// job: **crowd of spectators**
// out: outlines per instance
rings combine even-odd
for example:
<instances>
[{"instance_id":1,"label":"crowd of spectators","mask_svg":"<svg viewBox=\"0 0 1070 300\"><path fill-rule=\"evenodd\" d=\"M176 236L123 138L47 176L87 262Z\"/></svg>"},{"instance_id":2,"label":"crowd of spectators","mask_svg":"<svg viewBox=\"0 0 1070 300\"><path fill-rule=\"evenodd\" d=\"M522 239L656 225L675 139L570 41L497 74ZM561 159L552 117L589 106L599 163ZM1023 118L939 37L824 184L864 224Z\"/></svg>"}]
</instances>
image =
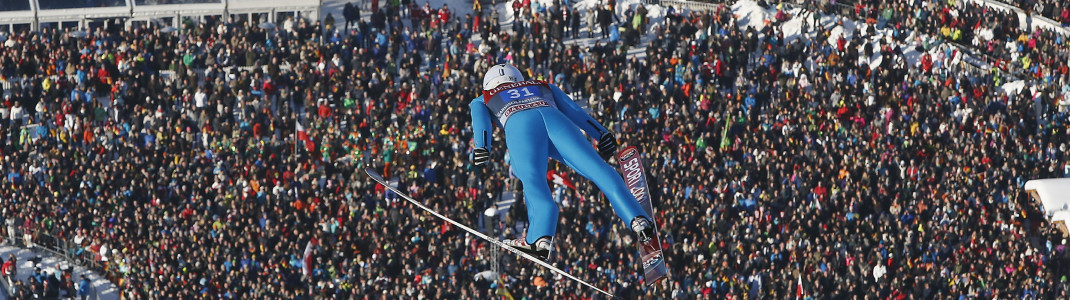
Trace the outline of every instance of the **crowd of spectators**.
<instances>
[{"instance_id":1,"label":"crowd of spectators","mask_svg":"<svg viewBox=\"0 0 1070 300\"><path fill-rule=\"evenodd\" d=\"M897 39L911 46L927 46L935 40L948 41L967 47L979 56L1002 73L1022 77L1030 76L1049 81L1068 74L1067 63L1069 40L1054 29L1037 26L1028 30L1021 29L1034 24L1028 20L1021 20L1020 15L1012 11L986 5L980 1L961 1L954 6L931 2L871 1L856 4L853 13L876 24L875 28L891 28ZM913 36L915 40L908 40L910 30L931 34L931 36Z\"/></svg>"},{"instance_id":2,"label":"crowd of spectators","mask_svg":"<svg viewBox=\"0 0 1070 300\"><path fill-rule=\"evenodd\" d=\"M1070 5L1069 5L1063 1L1049 0L997 0L1020 8L1026 11L1030 14L1039 14L1039 15L1053 20L1060 23L1060 25L1065 26L1070 25Z\"/></svg>"},{"instance_id":3,"label":"crowd of spectators","mask_svg":"<svg viewBox=\"0 0 1070 300\"><path fill-rule=\"evenodd\" d=\"M73 255L98 262L125 295L135 298L351 298L486 299L500 288L530 299L592 295L591 291L507 255L499 283L475 275L491 268L489 245L388 195L363 176L363 167L379 169L415 198L464 224L493 224L481 217L484 209L515 186L500 148L491 164L477 169L470 162L470 132L466 104L477 95L483 70L496 63L513 63L532 77L559 85L619 135L621 141L645 151L671 277L665 289L644 289L632 241L595 187L557 162L552 167L576 185L557 194L562 207L555 265L626 298L665 294L680 299L826 297L945 299L953 297L1066 299L1070 290L1070 258L1064 238L1020 188L1029 179L1068 176L1067 53L1067 38L1047 31L1021 32L1014 15L962 2L878 2L855 8L860 22L875 21L841 37L810 21L799 36L786 36L778 21L761 28L740 28L727 4L710 11L667 10L663 22L650 22L641 6L618 7L611 1L585 13L521 1L510 29L491 7L462 17L424 3L400 10L397 1L357 4L367 14L352 28L299 19L284 21L277 31L240 21L188 23L178 32L166 33L151 25L93 30L83 39L55 29L8 34L11 46L0 47L0 76L11 85L2 95L0 194L5 237L19 231L67 242ZM953 45L980 47L996 68L984 69L967 64ZM512 237L525 217L521 204L504 211L504 236ZM824 13L833 23L853 22L827 6L794 14ZM1008 94L998 87L1014 78L1027 79L1032 87ZM648 36L635 40L641 55L618 35L629 27ZM575 41L605 32L616 32L587 45ZM912 65L907 52L926 52Z\"/></svg>"}]
</instances>

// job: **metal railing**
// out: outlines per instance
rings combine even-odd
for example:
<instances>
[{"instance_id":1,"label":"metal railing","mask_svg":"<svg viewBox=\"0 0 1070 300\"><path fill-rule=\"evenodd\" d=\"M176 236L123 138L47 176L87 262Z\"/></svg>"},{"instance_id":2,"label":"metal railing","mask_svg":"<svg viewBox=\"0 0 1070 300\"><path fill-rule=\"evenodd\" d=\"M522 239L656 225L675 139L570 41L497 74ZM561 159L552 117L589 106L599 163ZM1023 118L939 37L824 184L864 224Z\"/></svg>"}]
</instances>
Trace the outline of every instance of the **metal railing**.
<instances>
[{"instance_id":1,"label":"metal railing","mask_svg":"<svg viewBox=\"0 0 1070 300\"><path fill-rule=\"evenodd\" d=\"M58 227L48 232L45 228L33 228L28 230L22 226L5 226L1 229L4 234L0 236L0 240L31 251L43 251L66 262L73 271L73 266L80 266L103 275L110 282L117 285L122 275L117 265L102 261L99 254L94 252L89 248L63 237L59 233ZM67 289L67 294L73 297L78 283L72 277L71 287ZM0 280L3 285L5 294L14 291L7 279ZM96 288L92 287L90 293L92 299L96 299ZM57 297L39 297L36 299L60 299Z\"/></svg>"},{"instance_id":2,"label":"metal railing","mask_svg":"<svg viewBox=\"0 0 1070 300\"><path fill-rule=\"evenodd\" d=\"M0 30L8 30L17 25L30 27L34 32L51 23L61 27L63 23L77 23L79 28L87 28L92 23L101 19L112 18L125 20L124 24L128 26L134 21L144 21L167 18L171 20L169 25L179 27L184 18L198 19L205 16L220 15L224 16L237 15L252 16L262 14L266 16L265 21L276 22L279 15L283 13L293 14L313 20L323 20L321 13L323 6L322 1L290 1L290 3L280 3L273 1L252 4L234 0L221 0L215 3L207 3L160 5L139 5L134 1L125 2L122 6L101 7L61 8L52 9L33 4L28 10L10 11L0 11ZM37 4L38 0L29 0Z\"/></svg>"},{"instance_id":3,"label":"metal railing","mask_svg":"<svg viewBox=\"0 0 1070 300\"><path fill-rule=\"evenodd\" d=\"M651 0L647 3L654 4L659 4L665 7L672 6L681 9L687 9L693 11L705 11L707 10L711 11L715 10L720 6L726 4L727 1L721 1L703 2L697 1L675 0Z\"/></svg>"}]
</instances>

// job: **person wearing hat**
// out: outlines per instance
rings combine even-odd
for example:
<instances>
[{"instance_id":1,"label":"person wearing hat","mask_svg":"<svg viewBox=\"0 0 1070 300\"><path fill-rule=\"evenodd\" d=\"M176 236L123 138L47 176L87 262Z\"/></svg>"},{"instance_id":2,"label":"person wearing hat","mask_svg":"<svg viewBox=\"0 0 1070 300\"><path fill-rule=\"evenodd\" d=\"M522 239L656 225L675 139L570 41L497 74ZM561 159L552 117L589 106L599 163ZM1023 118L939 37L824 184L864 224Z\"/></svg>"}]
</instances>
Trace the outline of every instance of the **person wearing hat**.
<instances>
[{"instance_id":1,"label":"person wearing hat","mask_svg":"<svg viewBox=\"0 0 1070 300\"><path fill-rule=\"evenodd\" d=\"M525 199L529 220L526 238L512 239L503 242L522 251L548 259L556 229L559 212L546 181L548 157L563 162L595 183L607 197L616 213L638 236L641 241L652 239L655 233L651 219L629 191L621 176L604 160L616 154L617 142L613 134L590 116L556 85L534 80L525 80L524 75L513 65L501 64L490 68L484 76L482 95L470 102L474 145L473 160L476 165L486 164L490 159L491 135L494 124L504 129L506 146L510 151L512 171L523 183ZM598 151L594 150L580 129L598 139Z\"/></svg>"}]
</instances>

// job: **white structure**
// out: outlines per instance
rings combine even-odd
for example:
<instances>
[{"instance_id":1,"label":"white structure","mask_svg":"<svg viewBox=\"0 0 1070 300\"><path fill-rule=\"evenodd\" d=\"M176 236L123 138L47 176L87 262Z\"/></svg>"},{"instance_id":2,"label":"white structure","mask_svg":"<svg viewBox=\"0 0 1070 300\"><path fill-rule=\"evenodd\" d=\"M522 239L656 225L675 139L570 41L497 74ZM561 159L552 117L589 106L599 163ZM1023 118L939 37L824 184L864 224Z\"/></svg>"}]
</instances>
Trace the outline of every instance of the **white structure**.
<instances>
[{"instance_id":1,"label":"white structure","mask_svg":"<svg viewBox=\"0 0 1070 300\"><path fill-rule=\"evenodd\" d=\"M152 0L131 0L130 17L127 27L135 22L148 22L152 21L162 26L168 26L181 27L182 20L187 17L198 22L202 21L205 16L221 16L226 14L226 2L222 0L208 1L196 1L205 3L179 4L144 4L140 5L136 3L155 3L158 1Z\"/></svg>"},{"instance_id":2,"label":"white structure","mask_svg":"<svg viewBox=\"0 0 1070 300\"><path fill-rule=\"evenodd\" d=\"M17 6L9 8L0 8L0 32L11 32L17 29L31 27L36 21L36 17L33 13L35 2L31 4L28 2L24 10Z\"/></svg>"},{"instance_id":3,"label":"white structure","mask_svg":"<svg viewBox=\"0 0 1070 300\"><path fill-rule=\"evenodd\" d=\"M253 19L259 17L261 22L268 21L266 22L278 23L285 20L285 16L303 17L312 20L320 19L320 13L321 1L309 0L228 0L227 9L230 15L237 17L241 16L247 19ZM338 19L342 16L334 16Z\"/></svg>"},{"instance_id":4,"label":"white structure","mask_svg":"<svg viewBox=\"0 0 1070 300\"><path fill-rule=\"evenodd\" d=\"M6 11L0 7L0 32L12 32L19 29L26 28L36 31L44 27L66 28L71 27L82 29L94 27L93 23L108 20L120 20L128 27L136 22L152 22L165 26L179 27L184 19L188 18L196 22L203 21L205 17L221 17L225 16L248 20L255 18L261 22L275 22L286 16L297 16L315 20L320 18L322 4L322 0L172 0L168 1L152 0L124 0L125 5L105 7L50 9L41 8L40 0L10 0L11 1L28 1L27 9Z\"/></svg>"},{"instance_id":5,"label":"white structure","mask_svg":"<svg viewBox=\"0 0 1070 300\"><path fill-rule=\"evenodd\" d=\"M1027 181L1024 188L1034 200L1042 204L1045 214L1053 224L1065 234L1069 234L1066 223L1070 220L1070 178L1054 178L1052 179L1040 179Z\"/></svg>"}]
</instances>

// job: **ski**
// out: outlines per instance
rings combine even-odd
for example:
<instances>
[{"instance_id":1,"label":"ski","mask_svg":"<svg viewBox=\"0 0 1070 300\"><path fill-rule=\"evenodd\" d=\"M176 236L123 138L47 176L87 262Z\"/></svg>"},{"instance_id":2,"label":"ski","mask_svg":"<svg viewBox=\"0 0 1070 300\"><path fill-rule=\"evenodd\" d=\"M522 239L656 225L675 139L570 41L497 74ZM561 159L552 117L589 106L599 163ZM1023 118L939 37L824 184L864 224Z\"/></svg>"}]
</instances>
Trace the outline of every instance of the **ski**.
<instances>
[{"instance_id":1,"label":"ski","mask_svg":"<svg viewBox=\"0 0 1070 300\"><path fill-rule=\"evenodd\" d=\"M655 216L643 165L637 147L629 146L619 152L617 157L623 177L631 193L642 206L646 213L651 216L651 221L654 225L657 233L657 222L654 218ZM652 285L669 274L664 259L660 235L656 234L654 238L645 243L639 243L639 251L643 264L645 281L647 285Z\"/></svg>"},{"instance_id":2,"label":"ski","mask_svg":"<svg viewBox=\"0 0 1070 300\"><path fill-rule=\"evenodd\" d=\"M412 198L388 182L376 171L369 168L365 168L365 172L374 180L410 203L431 214L480 238L498 246L546 268L553 272L591 288L612 298L617 298L613 294L597 287L566 272L542 260L504 244L500 241L485 235L476 230L459 223L447 217L440 214Z\"/></svg>"}]
</instances>

